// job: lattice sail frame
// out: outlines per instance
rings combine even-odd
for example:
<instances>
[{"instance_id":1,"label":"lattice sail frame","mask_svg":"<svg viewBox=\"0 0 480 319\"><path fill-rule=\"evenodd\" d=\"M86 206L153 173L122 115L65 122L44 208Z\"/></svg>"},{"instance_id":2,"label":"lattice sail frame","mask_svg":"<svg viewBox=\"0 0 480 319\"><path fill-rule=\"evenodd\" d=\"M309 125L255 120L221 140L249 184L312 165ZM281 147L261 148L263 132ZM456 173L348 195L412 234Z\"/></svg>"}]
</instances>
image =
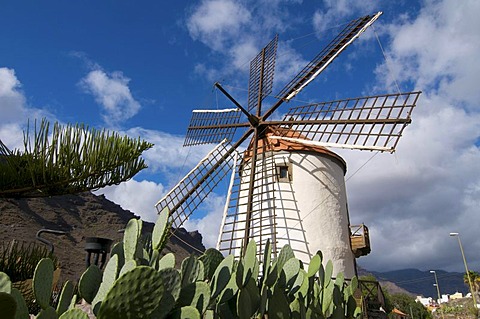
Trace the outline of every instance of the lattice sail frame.
<instances>
[{"instance_id":1,"label":"lattice sail frame","mask_svg":"<svg viewBox=\"0 0 480 319\"><path fill-rule=\"evenodd\" d=\"M174 228L180 228L183 224L208 195L231 170L231 164L235 155L236 154L227 152L229 146L225 140L219 144L210 152L175 186L155 205L158 213L167 208L171 211L170 220ZM186 198L185 202L180 200Z\"/></svg>"},{"instance_id":2,"label":"lattice sail frame","mask_svg":"<svg viewBox=\"0 0 480 319\"><path fill-rule=\"evenodd\" d=\"M318 103L291 108L286 114L282 123L305 137L306 139L323 142L324 146L354 148L372 150L394 152L399 139L404 129L411 121L411 114L417 102L421 92L410 92L408 93L388 94Z\"/></svg>"}]
</instances>

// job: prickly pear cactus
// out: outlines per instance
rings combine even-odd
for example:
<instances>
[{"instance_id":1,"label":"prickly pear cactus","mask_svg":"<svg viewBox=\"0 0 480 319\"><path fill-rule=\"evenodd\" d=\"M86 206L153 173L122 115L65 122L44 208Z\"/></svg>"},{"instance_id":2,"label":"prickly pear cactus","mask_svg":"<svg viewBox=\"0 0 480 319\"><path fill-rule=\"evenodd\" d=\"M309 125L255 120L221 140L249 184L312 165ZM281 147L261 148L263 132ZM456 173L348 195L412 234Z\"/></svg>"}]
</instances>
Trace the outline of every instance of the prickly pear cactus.
<instances>
[{"instance_id":1,"label":"prickly pear cactus","mask_svg":"<svg viewBox=\"0 0 480 319\"><path fill-rule=\"evenodd\" d=\"M149 318L156 309L162 298L165 289L162 277L159 272L152 268L147 266L139 266L126 273L116 281L105 297L100 307L97 318L101 319L118 318L116 319L131 318Z\"/></svg>"},{"instance_id":2,"label":"prickly pear cactus","mask_svg":"<svg viewBox=\"0 0 480 319\"><path fill-rule=\"evenodd\" d=\"M140 240L142 226L140 221L136 219L131 219L127 224L124 234L123 244L125 261L131 260L138 256L139 242L139 238Z\"/></svg>"},{"instance_id":3,"label":"prickly pear cactus","mask_svg":"<svg viewBox=\"0 0 480 319\"><path fill-rule=\"evenodd\" d=\"M36 267L34 274L33 281L33 291L37 302L43 310L47 309L49 306L52 290L53 281L54 265L52 260L48 258L44 258L39 261Z\"/></svg>"},{"instance_id":4,"label":"prickly pear cactus","mask_svg":"<svg viewBox=\"0 0 480 319\"><path fill-rule=\"evenodd\" d=\"M204 267L202 262L192 255L192 256L188 257L182 262L181 269L182 287L195 282L204 280Z\"/></svg>"},{"instance_id":5,"label":"prickly pear cactus","mask_svg":"<svg viewBox=\"0 0 480 319\"><path fill-rule=\"evenodd\" d=\"M61 292L58 302L57 308L56 311L59 316L63 314L64 312L68 310L70 304L71 304L74 292L74 285L71 281L67 280L64 285ZM88 301L86 298L87 302L91 303L92 300ZM98 287L97 285L97 289L98 291ZM101 281L101 276L100 279ZM99 282L98 285L100 284ZM96 289L95 292L96 294Z\"/></svg>"},{"instance_id":6,"label":"prickly pear cactus","mask_svg":"<svg viewBox=\"0 0 480 319\"><path fill-rule=\"evenodd\" d=\"M216 269L220 263L221 263L224 258L224 256L217 250L213 248L209 248L204 252L202 256L199 257L199 260L203 262L205 270L205 278L209 280L212 279Z\"/></svg>"},{"instance_id":7,"label":"prickly pear cactus","mask_svg":"<svg viewBox=\"0 0 480 319\"><path fill-rule=\"evenodd\" d=\"M78 288L79 293L81 298L85 299L86 302L91 303L96 295L102 281L102 273L98 266L91 264L87 269L82 275L79 281Z\"/></svg>"},{"instance_id":8,"label":"prickly pear cactus","mask_svg":"<svg viewBox=\"0 0 480 319\"><path fill-rule=\"evenodd\" d=\"M95 297L92 303L94 313L97 314L99 309L100 304L103 300L114 283L117 278L119 264L118 266L118 255L113 255L108 262L104 270L101 284Z\"/></svg>"},{"instance_id":9,"label":"prickly pear cactus","mask_svg":"<svg viewBox=\"0 0 480 319\"><path fill-rule=\"evenodd\" d=\"M12 288L11 292L11 296L15 299L16 304L16 308L15 319L29 319L30 317L28 308L24 298L19 290L15 288ZM4 312L0 310L0 314Z\"/></svg>"},{"instance_id":10,"label":"prickly pear cactus","mask_svg":"<svg viewBox=\"0 0 480 319\"><path fill-rule=\"evenodd\" d=\"M15 319L15 317L17 306L15 299L13 296L6 292L0 292L0 311L2 318L9 319Z\"/></svg>"},{"instance_id":11,"label":"prickly pear cactus","mask_svg":"<svg viewBox=\"0 0 480 319\"><path fill-rule=\"evenodd\" d=\"M8 275L2 272L0 272L0 292L10 293L11 291L11 283L10 279Z\"/></svg>"},{"instance_id":12,"label":"prickly pear cactus","mask_svg":"<svg viewBox=\"0 0 480 319\"><path fill-rule=\"evenodd\" d=\"M59 318L60 319L89 319L88 315L86 313L79 309L71 309L66 312L62 314Z\"/></svg>"},{"instance_id":13,"label":"prickly pear cactus","mask_svg":"<svg viewBox=\"0 0 480 319\"><path fill-rule=\"evenodd\" d=\"M169 210L170 209L166 208L162 210L158 216L156 223L155 223L152 235L152 248L154 249L161 250L163 247L166 241L168 233L168 228L169 224L168 222Z\"/></svg>"}]
</instances>

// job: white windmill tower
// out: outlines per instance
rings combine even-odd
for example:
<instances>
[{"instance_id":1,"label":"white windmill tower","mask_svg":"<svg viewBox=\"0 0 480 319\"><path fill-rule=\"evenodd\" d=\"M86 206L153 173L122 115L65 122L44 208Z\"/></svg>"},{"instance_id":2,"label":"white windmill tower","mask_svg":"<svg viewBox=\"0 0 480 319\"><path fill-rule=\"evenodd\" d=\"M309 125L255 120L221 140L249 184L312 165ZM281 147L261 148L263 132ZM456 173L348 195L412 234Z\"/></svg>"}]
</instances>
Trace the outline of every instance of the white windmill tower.
<instances>
[{"instance_id":1,"label":"white windmill tower","mask_svg":"<svg viewBox=\"0 0 480 319\"><path fill-rule=\"evenodd\" d=\"M217 248L222 252L239 255L244 251L249 240L256 240L260 254L267 239L272 241L272 254L276 255L284 244L290 244L299 259L307 263L318 250L322 251L325 259L334 261L334 273L343 272L348 279L355 275L355 253L352 248L344 178L347 163L339 156L326 147L336 147L393 152L404 129L411 121L410 115L421 92L415 92L381 95L317 103L290 109L282 121L268 119L285 102L289 101L320 74L335 58L380 16L380 12L374 15L362 17L349 23L313 60L276 95L280 98L263 113L262 100L271 93L276 55L277 36L251 61L249 86L248 107L244 109L218 82L214 85L237 107L229 109L193 111L184 146L212 143L220 143L164 197L156 205L157 210L170 209L173 226L179 228L219 182L234 168ZM251 136L248 148L241 154L236 150ZM237 129L244 129L243 134L232 143Z\"/></svg>"}]
</instances>

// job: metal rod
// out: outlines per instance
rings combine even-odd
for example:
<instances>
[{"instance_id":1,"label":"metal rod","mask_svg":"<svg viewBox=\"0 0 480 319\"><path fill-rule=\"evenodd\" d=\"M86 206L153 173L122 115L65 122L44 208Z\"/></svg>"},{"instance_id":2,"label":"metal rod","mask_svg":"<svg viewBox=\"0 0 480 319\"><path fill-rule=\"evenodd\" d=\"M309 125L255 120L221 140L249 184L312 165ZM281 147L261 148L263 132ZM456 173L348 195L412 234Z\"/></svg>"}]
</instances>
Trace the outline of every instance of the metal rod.
<instances>
[{"instance_id":1,"label":"metal rod","mask_svg":"<svg viewBox=\"0 0 480 319\"><path fill-rule=\"evenodd\" d=\"M258 124L258 118L257 118L252 115L226 91L220 84L221 83L216 82L215 85L220 91L238 107L247 117L249 121L253 126L257 126Z\"/></svg>"}]
</instances>

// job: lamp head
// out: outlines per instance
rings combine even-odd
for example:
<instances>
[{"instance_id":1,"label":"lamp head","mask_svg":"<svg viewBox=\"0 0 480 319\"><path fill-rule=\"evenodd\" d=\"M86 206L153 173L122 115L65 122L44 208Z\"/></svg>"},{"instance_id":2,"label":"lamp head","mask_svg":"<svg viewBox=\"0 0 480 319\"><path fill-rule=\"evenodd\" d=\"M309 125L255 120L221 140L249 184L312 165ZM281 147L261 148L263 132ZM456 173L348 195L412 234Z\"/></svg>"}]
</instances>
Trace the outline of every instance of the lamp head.
<instances>
[{"instance_id":1,"label":"lamp head","mask_svg":"<svg viewBox=\"0 0 480 319\"><path fill-rule=\"evenodd\" d=\"M453 236L457 236L460 234L457 232L452 232L448 235Z\"/></svg>"},{"instance_id":2,"label":"lamp head","mask_svg":"<svg viewBox=\"0 0 480 319\"><path fill-rule=\"evenodd\" d=\"M437 273L433 270L430 270L430 273L435 274L433 273Z\"/></svg>"}]
</instances>

